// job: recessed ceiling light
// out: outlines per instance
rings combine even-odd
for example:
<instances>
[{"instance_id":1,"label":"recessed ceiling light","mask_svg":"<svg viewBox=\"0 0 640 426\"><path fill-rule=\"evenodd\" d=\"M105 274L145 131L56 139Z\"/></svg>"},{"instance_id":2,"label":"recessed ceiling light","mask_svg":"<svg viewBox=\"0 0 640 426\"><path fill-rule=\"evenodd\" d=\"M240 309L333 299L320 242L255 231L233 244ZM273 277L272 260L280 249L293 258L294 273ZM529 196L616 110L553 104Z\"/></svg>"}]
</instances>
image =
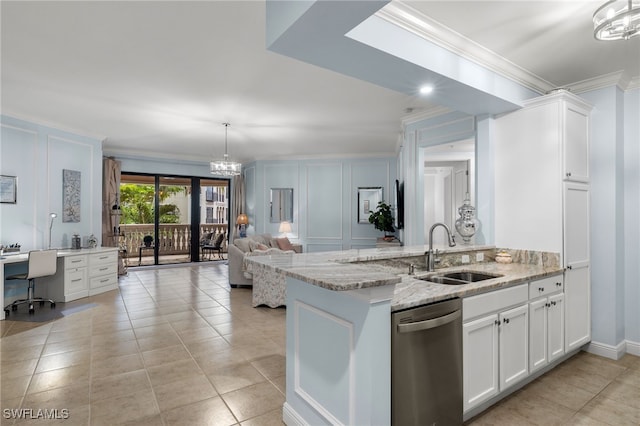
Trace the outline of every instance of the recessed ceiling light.
<instances>
[{"instance_id":1,"label":"recessed ceiling light","mask_svg":"<svg viewBox=\"0 0 640 426\"><path fill-rule=\"evenodd\" d=\"M433 90L433 86L429 85L423 85L425 86L420 87L419 92L424 95L432 93L434 89Z\"/></svg>"}]
</instances>

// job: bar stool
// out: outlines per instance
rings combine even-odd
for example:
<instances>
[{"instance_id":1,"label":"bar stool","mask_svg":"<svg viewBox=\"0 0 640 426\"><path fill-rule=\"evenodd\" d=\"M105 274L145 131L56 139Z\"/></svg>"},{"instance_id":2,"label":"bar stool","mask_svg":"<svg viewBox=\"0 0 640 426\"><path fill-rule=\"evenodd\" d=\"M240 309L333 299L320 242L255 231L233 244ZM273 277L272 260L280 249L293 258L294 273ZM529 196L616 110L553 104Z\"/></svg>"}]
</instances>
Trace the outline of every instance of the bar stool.
<instances>
[{"instance_id":1,"label":"bar stool","mask_svg":"<svg viewBox=\"0 0 640 426\"><path fill-rule=\"evenodd\" d=\"M35 297L35 278L37 278L54 275L57 270L57 250L38 250L30 251L28 257L28 273L12 275L5 278L8 280L28 280L28 292L27 299L23 299L17 300L10 304L4 307L5 314L8 316L10 311L16 311L19 304L29 303L29 314L34 314L34 302L40 302L41 307L45 302L49 302L51 308L55 308L55 302L50 299L44 299L40 297Z\"/></svg>"}]
</instances>

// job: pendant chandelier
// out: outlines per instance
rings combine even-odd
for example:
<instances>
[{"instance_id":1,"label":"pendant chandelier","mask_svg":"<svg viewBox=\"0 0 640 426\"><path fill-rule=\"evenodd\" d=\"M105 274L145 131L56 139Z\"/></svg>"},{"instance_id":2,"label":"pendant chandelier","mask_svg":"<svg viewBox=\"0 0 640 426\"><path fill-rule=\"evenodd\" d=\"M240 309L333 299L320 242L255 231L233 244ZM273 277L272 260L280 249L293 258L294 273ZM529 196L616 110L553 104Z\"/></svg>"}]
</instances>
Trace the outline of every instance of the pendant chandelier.
<instances>
[{"instance_id":1,"label":"pendant chandelier","mask_svg":"<svg viewBox=\"0 0 640 426\"><path fill-rule=\"evenodd\" d=\"M593 16L594 30L594 37L599 40L626 40L636 35L640 34L640 0L610 0L605 3L599 8L595 12Z\"/></svg>"},{"instance_id":2,"label":"pendant chandelier","mask_svg":"<svg viewBox=\"0 0 640 426\"><path fill-rule=\"evenodd\" d=\"M230 123L222 123L225 127L225 147L223 159L216 160L210 161L210 170L211 174L223 176L236 176L240 174L241 170L241 163L235 162L229 160L228 151L228 143L227 138L228 128L230 125Z\"/></svg>"}]
</instances>

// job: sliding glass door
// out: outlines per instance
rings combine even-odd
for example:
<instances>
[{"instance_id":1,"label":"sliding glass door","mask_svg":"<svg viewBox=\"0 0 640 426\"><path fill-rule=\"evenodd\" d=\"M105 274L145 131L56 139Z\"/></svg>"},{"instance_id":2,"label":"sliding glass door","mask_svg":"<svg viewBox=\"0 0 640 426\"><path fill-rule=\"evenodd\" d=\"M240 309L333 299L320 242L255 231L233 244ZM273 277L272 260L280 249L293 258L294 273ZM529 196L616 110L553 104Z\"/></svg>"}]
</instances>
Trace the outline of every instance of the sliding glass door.
<instances>
[{"instance_id":1,"label":"sliding glass door","mask_svg":"<svg viewBox=\"0 0 640 426\"><path fill-rule=\"evenodd\" d=\"M212 247L209 240L203 241L205 235L212 237L222 233L226 236L228 231L228 195L229 181L217 179L203 179L195 177L150 175L122 173L120 191L122 215L121 231L124 235L128 256L129 266L139 266L181 263L206 260L217 260L223 257L226 246L216 248Z\"/></svg>"}]
</instances>

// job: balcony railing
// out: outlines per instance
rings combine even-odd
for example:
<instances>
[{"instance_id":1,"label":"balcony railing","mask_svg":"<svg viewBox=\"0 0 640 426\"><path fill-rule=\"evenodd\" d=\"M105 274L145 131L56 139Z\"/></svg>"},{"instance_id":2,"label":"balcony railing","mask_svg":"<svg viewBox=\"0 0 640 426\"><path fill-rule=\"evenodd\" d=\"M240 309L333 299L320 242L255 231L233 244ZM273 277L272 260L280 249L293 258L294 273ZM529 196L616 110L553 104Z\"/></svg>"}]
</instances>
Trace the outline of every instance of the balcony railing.
<instances>
[{"instance_id":1,"label":"balcony railing","mask_svg":"<svg viewBox=\"0 0 640 426\"><path fill-rule=\"evenodd\" d=\"M159 224L159 235L155 238L153 242L158 249L159 256L166 255L178 255L183 254L188 255L191 251L191 225L187 224ZM121 237L119 242L121 247L126 248L127 258L138 257L139 253L139 248L144 245L143 238L148 235L154 236L154 224L124 224L120 226ZM228 232L228 224L202 224L200 227L200 236L209 233L219 234ZM227 246L227 242L225 238L221 249L226 252Z\"/></svg>"}]
</instances>

